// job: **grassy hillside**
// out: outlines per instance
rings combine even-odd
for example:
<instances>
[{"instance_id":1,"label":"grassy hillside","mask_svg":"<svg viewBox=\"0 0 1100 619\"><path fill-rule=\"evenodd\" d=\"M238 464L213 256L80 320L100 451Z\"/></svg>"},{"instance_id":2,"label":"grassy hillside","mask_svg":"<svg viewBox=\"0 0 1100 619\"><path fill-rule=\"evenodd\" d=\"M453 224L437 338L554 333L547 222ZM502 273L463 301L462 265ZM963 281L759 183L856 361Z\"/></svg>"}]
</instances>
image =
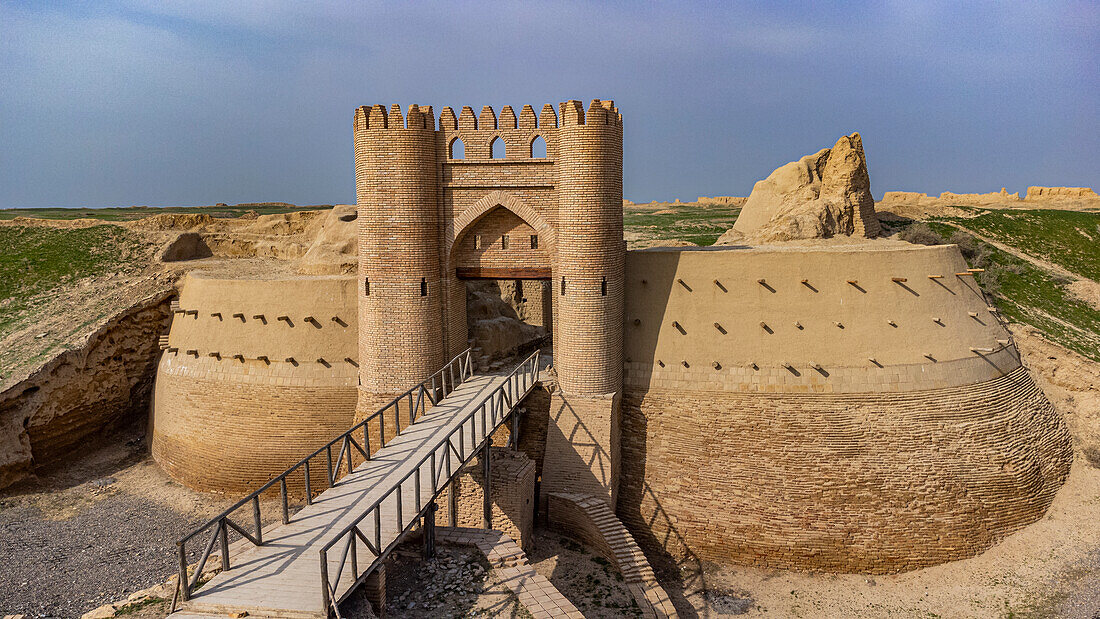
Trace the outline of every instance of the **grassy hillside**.
<instances>
[{"instance_id":1,"label":"grassy hillside","mask_svg":"<svg viewBox=\"0 0 1100 619\"><path fill-rule=\"evenodd\" d=\"M715 204L680 204L670 203L657 205L639 205L624 208L624 229L642 238L665 240L683 240L702 246L712 245L720 235L731 228L742 208Z\"/></svg>"},{"instance_id":2,"label":"grassy hillside","mask_svg":"<svg viewBox=\"0 0 1100 619\"><path fill-rule=\"evenodd\" d=\"M943 223L931 221L928 225L935 236L920 238L922 242L930 244L948 242L957 243L971 267L986 269L978 277L981 285L1007 321L1028 324L1040 330L1051 341L1096 361L1100 361L1100 311L1075 297L1066 290L1068 280L1044 270ZM1052 255L1063 256L1071 252L1060 250L1056 245L1049 245ZM1048 245L1047 240L1043 239L1038 245ZM1033 245L1024 245L1024 249L1031 249Z\"/></svg>"},{"instance_id":3,"label":"grassy hillside","mask_svg":"<svg viewBox=\"0 0 1100 619\"><path fill-rule=\"evenodd\" d=\"M252 211L259 215L280 214L305 210L331 209L331 205L296 206L284 203L249 203L230 206L225 205L190 207L149 207L143 206L100 208L42 208L0 209L0 220L9 220L19 217L62 220L90 218L106 221L128 221L165 213L203 213L219 218L235 218Z\"/></svg>"},{"instance_id":4,"label":"grassy hillside","mask_svg":"<svg viewBox=\"0 0 1100 619\"><path fill-rule=\"evenodd\" d=\"M34 226L0 226L0 308L0 337L5 336L20 325L34 319L36 309L47 302L51 292L61 287L74 285L83 278L139 271L144 265L143 243L135 235L120 227L112 225L101 225L86 228L62 229Z\"/></svg>"},{"instance_id":5,"label":"grassy hillside","mask_svg":"<svg viewBox=\"0 0 1100 619\"><path fill-rule=\"evenodd\" d=\"M972 230L981 235L1017 248L1030 255L1055 264L1081 276L1100 282L1100 213L1053 210L986 210L969 207L957 207L982 214L971 218L954 217L936 218L935 221L948 221Z\"/></svg>"}]
</instances>

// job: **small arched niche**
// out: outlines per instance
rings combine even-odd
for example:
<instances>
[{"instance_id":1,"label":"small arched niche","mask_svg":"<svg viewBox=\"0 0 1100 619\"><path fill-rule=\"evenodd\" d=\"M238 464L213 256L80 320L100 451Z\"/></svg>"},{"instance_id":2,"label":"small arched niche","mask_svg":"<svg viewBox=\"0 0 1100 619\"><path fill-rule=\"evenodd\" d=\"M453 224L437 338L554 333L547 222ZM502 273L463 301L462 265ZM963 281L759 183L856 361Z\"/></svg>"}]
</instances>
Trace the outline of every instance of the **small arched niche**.
<instances>
[{"instance_id":1,"label":"small arched niche","mask_svg":"<svg viewBox=\"0 0 1100 619\"><path fill-rule=\"evenodd\" d=\"M448 147L448 155L450 159L456 159L460 160L465 158L465 146L463 141L456 136L450 143Z\"/></svg>"},{"instance_id":2,"label":"small arched niche","mask_svg":"<svg viewBox=\"0 0 1100 619\"><path fill-rule=\"evenodd\" d=\"M543 136L535 136L530 145L530 158L547 158L547 146Z\"/></svg>"},{"instance_id":3,"label":"small arched niche","mask_svg":"<svg viewBox=\"0 0 1100 619\"><path fill-rule=\"evenodd\" d=\"M491 159L504 159L506 155L504 141L498 137L494 137L490 143Z\"/></svg>"}]
</instances>

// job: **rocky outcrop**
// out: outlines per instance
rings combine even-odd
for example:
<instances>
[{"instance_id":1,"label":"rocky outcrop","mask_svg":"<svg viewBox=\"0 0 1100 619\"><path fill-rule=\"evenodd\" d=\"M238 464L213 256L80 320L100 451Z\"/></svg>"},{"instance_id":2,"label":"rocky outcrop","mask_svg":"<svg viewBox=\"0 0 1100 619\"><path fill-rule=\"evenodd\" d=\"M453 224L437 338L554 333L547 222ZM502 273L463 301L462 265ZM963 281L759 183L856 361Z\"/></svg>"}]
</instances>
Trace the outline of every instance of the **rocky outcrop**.
<instances>
[{"instance_id":1,"label":"rocky outcrop","mask_svg":"<svg viewBox=\"0 0 1100 619\"><path fill-rule=\"evenodd\" d=\"M29 376L0 393L0 489L33 474L35 467L63 458L86 442L89 436L147 411L160 351L159 336L166 332L170 321L169 292L163 292L139 302L108 320L86 336L75 348L65 351L43 365Z\"/></svg>"},{"instance_id":2,"label":"rocky outcrop","mask_svg":"<svg viewBox=\"0 0 1100 619\"><path fill-rule=\"evenodd\" d=\"M875 211L861 138L858 133L840 138L833 148L823 150L780 167L765 179L756 183L733 228L720 237L717 244L730 244L740 242L761 243L840 236L876 237L881 231Z\"/></svg>"},{"instance_id":3,"label":"rocky outcrop","mask_svg":"<svg viewBox=\"0 0 1100 619\"><path fill-rule=\"evenodd\" d=\"M1019 196L1018 192L1009 194L1006 188L1002 188L1000 192L980 193L964 193L942 192L939 197L940 202L949 205L984 205L994 203L1002 203L1006 202L1019 201Z\"/></svg>"},{"instance_id":4,"label":"rocky outcrop","mask_svg":"<svg viewBox=\"0 0 1100 619\"><path fill-rule=\"evenodd\" d=\"M354 273L357 267L357 213L355 205L337 205L332 210L327 211L313 240L299 264L299 271L304 274L344 275Z\"/></svg>"},{"instance_id":5,"label":"rocky outcrop","mask_svg":"<svg viewBox=\"0 0 1100 619\"><path fill-rule=\"evenodd\" d=\"M1100 197L1093 189L1086 187L1049 187L1031 186L1027 189L1025 200L1034 201L1059 200L1071 199L1075 200L1086 199L1095 199Z\"/></svg>"},{"instance_id":6,"label":"rocky outcrop","mask_svg":"<svg viewBox=\"0 0 1100 619\"><path fill-rule=\"evenodd\" d=\"M485 368L494 362L511 356L526 349L546 336L550 330L541 324L547 316L541 312L541 294L531 294L528 300L515 287L515 281L504 280L500 281L467 281L467 317L468 335L475 359L480 367ZM522 285L538 285L541 291L542 281L533 281Z\"/></svg>"}]
</instances>

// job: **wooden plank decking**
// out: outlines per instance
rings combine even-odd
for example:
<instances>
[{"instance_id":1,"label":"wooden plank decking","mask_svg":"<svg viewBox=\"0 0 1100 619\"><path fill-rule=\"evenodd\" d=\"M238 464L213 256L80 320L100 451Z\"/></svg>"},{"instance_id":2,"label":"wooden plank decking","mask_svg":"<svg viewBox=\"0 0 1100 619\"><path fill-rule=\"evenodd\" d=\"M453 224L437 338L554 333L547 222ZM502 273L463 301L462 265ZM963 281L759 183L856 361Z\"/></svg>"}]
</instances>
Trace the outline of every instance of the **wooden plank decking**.
<instances>
[{"instance_id":1,"label":"wooden plank decking","mask_svg":"<svg viewBox=\"0 0 1100 619\"><path fill-rule=\"evenodd\" d=\"M248 544L232 556L232 569L218 574L183 605L185 611L221 613L247 611L253 617L326 617L322 600L319 549L358 517L408 473L495 389L508 379L504 376L477 375L470 378L346 477L314 499L313 503L293 516L290 523L264 531L264 543L261 547ZM415 479L411 478L402 487L403 506L402 523L397 523L397 504L393 496L383 503L381 525L383 548L393 541L416 514ZM432 484L426 468L420 483L421 502L425 505L432 495ZM335 580L340 569L340 553L331 553L328 562L329 579ZM357 557L360 571L376 557L359 543ZM480 444L485 437L480 421L472 437L468 431L464 437L469 446ZM337 591L341 596L354 582L346 565ZM438 459L449 458L455 471L460 464L452 451L439 449ZM368 539L374 539L374 519L359 526Z\"/></svg>"}]
</instances>

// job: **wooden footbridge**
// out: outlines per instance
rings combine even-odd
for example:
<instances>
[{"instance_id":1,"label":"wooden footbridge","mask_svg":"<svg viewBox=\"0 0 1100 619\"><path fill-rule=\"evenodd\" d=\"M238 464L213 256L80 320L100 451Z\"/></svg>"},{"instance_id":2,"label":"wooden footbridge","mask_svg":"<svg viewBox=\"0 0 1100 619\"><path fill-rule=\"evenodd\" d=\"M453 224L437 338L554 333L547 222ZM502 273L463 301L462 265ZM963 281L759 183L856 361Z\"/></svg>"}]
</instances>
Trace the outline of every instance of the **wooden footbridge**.
<instances>
[{"instance_id":1,"label":"wooden footbridge","mask_svg":"<svg viewBox=\"0 0 1100 619\"><path fill-rule=\"evenodd\" d=\"M338 605L381 564L404 535L418 524L423 525L426 549L433 548L435 499L480 450L487 455L493 431L510 419L515 425L517 404L533 389L538 377L540 354L536 351L507 375L474 375L468 349L431 377L405 393L179 541L180 584L176 589L188 614L245 612L258 617L340 617ZM278 486L281 498L281 522L264 527L259 497ZM293 515L289 513L287 482L298 478L305 477L307 505ZM199 588L197 582L208 558L219 545L223 571ZM198 567L188 574L187 546L201 539L207 539ZM324 473L329 487L314 498L309 491L320 470ZM231 556L229 547L230 529L246 540ZM251 524L242 526L237 515L251 507ZM353 469L353 450L365 461ZM383 445L371 453L371 435ZM484 457L485 481L489 481L489 457ZM386 439L387 424L399 431ZM486 488L485 499L487 514L490 494ZM453 514L455 493L450 493Z\"/></svg>"}]
</instances>

